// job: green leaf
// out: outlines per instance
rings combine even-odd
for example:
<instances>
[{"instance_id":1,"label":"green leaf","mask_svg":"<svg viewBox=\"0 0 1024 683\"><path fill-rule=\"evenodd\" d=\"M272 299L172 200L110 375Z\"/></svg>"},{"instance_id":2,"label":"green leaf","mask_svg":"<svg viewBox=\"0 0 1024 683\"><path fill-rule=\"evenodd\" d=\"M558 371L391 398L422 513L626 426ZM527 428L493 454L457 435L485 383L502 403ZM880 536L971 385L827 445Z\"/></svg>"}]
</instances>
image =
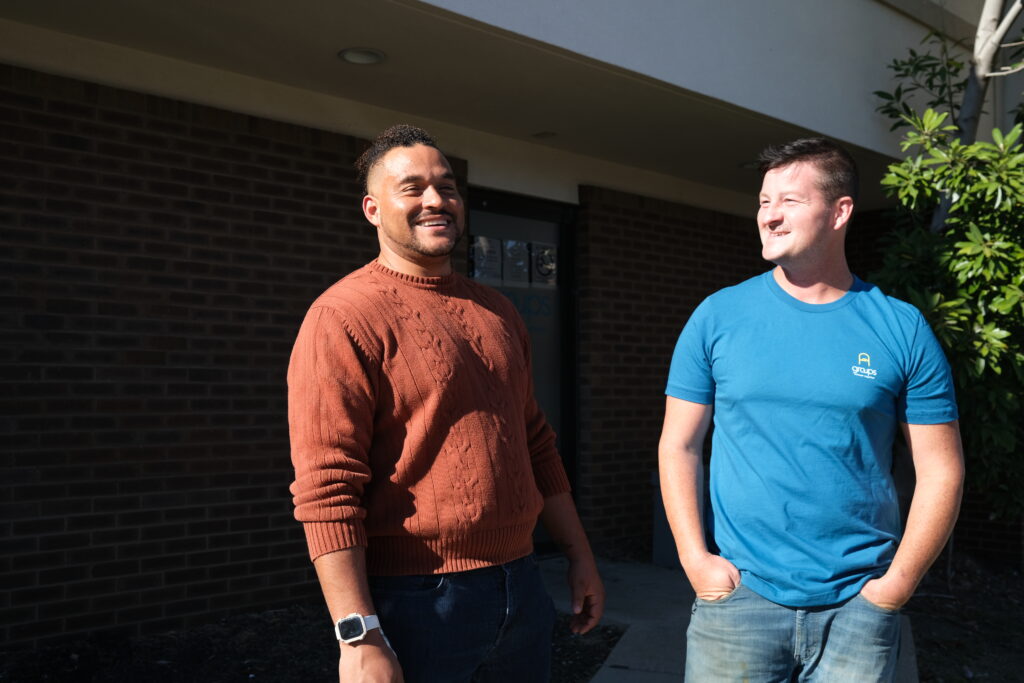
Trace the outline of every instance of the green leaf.
<instances>
[{"instance_id":1,"label":"green leaf","mask_svg":"<svg viewBox=\"0 0 1024 683\"><path fill-rule=\"evenodd\" d=\"M1015 110L1020 118L1008 131L995 130L989 138L961 144L956 122L966 83L966 64L953 51L970 53L970 46L955 44L933 32L904 59L893 59L888 66L897 79L893 90L877 91L879 113L893 120L893 129L904 129L899 143L904 158L888 166L880 186L899 203L899 211L893 217L893 227L882 249L882 266L868 277L886 292L912 303L922 312L947 354L956 381L964 443L976 490L985 493L1001 511L1024 513L1024 456L1018 449L1024 441L1024 427L1018 417L1024 413L1024 146L1024 103ZM949 200L949 215L937 235L928 230L933 212L942 200Z\"/></svg>"}]
</instances>

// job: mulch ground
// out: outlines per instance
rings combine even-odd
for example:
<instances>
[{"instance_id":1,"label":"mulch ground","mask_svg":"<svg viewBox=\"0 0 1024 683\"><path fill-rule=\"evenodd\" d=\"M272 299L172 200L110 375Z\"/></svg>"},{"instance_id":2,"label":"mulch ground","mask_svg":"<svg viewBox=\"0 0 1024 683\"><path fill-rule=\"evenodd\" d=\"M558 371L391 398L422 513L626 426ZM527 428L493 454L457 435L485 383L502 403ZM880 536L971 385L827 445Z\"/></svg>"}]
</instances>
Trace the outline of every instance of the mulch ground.
<instances>
[{"instance_id":1,"label":"mulch ground","mask_svg":"<svg viewBox=\"0 0 1024 683\"><path fill-rule=\"evenodd\" d=\"M987 683L1024 682L1024 579L1018 571L987 569L965 557L955 557L950 575L941 559L904 610L910 615L921 683L951 683L965 681L983 681Z\"/></svg>"},{"instance_id":2,"label":"mulch ground","mask_svg":"<svg viewBox=\"0 0 1024 683\"><path fill-rule=\"evenodd\" d=\"M129 641L90 640L44 651L0 654L0 683L120 683L140 681L144 683L308 683L336 681L336 645L325 623L329 621L318 603L279 610L231 617L207 626ZM949 571L944 565L935 568L906 608L912 623L921 683L953 683L963 681L994 683L1024 681L1024 582L1019 572L984 568L967 558L957 557ZM566 616L561 616L553 644L553 683L584 683L590 680L610 653L623 630L604 625L581 637L569 633Z\"/></svg>"},{"instance_id":3,"label":"mulch ground","mask_svg":"<svg viewBox=\"0 0 1024 683\"><path fill-rule=\"evenodd\" d=\"M311 683L337 681L337 646L332 633L324 625L330 623L325 610L318 605L300 605L291 608L225 618L218 622L188 630L122 642L98 639L87 640L65 647L36 652L6 653L0 665L0 680L4 683L136 683ZM553 644L553 683L584 683L590 680L607 657L622 633L622 629L602 625L581 636L570 634L567 616L559 616Z\"/></svg>"}]
</instances>

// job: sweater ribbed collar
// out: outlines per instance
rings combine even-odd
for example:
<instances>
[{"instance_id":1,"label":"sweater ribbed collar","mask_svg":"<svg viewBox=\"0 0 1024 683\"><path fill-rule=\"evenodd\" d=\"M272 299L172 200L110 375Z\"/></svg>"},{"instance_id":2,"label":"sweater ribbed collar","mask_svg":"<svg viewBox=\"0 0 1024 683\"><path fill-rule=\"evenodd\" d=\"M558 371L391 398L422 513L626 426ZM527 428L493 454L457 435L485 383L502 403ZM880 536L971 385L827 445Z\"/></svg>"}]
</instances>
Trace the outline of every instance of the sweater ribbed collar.
<instances>
[{"instance_id":1,"label":"sweater ribbed collar","mask_svg":"<svg viewBox=\"0 0 1024 683\"><path fill-rule=\"evenodd\" d=\"M392 280L411 287L429 290L440 290L452 287L461 276L453 271L451 274L443 276L425 277L405 274L389 268L376 259L368 264L369 268Z\"/></svg>"}]
</instances>

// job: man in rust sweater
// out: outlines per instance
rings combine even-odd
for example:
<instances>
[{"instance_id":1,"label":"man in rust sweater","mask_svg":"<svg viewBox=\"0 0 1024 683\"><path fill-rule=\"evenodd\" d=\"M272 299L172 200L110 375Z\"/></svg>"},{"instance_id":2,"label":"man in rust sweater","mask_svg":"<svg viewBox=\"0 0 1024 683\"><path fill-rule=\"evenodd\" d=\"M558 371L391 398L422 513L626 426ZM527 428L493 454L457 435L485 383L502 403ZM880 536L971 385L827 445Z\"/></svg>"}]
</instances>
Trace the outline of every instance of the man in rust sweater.
<instances>
[{"instance_id":1,"label":"man in rust sweater","mask_svg":"<svg viewBox=\"0 0 1024 683\"><path fill-rule=\"evenodd\" d=\"M584 632L595 626L603 611L604 592L591 551L574 506L552 432L533 396L528 335L522 321L507 298L452 271L450 256L464 229L464 207L448 162L425 130L397 125L383 132L356 163L365 187L362 210L379 235L380 257L334 284L313 303L299 331L288 372L290 429L296 478L291 491L340 644L339 674L342 681L544 681L549 677L553 608L532 558L532 532L538 516L569 558L575 632Z\"/></svg>"}]
</instances>

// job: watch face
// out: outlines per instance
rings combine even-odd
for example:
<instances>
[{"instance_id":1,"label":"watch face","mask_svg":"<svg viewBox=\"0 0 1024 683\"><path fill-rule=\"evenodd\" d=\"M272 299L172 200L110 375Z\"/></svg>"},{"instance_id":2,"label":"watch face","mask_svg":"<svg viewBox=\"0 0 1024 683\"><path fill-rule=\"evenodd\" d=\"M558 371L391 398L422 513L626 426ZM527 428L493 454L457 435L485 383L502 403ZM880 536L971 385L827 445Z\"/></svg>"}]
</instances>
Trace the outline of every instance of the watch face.
<instances>
[{"instance_id":1,"label":"watch face","mask_svg":"<svg viewBox=\"0 0 1024 683\"><path fill-rule=\"evenodd\" d=\"M356 617L348 617L343 619L338 622L338 633L343 641L358 637L364 635L364 626L362 618Z\"/></svg>"}]
</instances>

